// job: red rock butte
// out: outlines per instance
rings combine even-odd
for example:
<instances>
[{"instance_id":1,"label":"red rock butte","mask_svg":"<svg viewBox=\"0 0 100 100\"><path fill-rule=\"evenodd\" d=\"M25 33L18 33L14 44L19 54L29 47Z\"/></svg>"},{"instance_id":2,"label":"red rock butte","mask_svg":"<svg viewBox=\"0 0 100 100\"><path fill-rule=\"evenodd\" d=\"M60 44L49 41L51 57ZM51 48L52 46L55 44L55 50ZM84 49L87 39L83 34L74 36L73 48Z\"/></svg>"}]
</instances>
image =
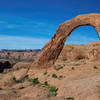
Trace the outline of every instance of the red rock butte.
<instances>
[{"instance_id":1,"label":"red rock butte","mask_svg":"<svg viewBox=\"0 0 100 100\"><path fill-rule=\"evenodd\" d=\"M76 17L65 22L59 25L58 29L57 30L49 42L47 42L39 54L37 60L36 58L35 62L33 62L30 69L35 68L33 67L38 68L49 68L53 66L61 52L64 46L64 43L73 30L80 26L82 26L86 25L94 27L94 28L96 31L99 37L100 37L100 14L92 13L94 14L80 15L76 16Z\"/></svg>"}]
</instances>

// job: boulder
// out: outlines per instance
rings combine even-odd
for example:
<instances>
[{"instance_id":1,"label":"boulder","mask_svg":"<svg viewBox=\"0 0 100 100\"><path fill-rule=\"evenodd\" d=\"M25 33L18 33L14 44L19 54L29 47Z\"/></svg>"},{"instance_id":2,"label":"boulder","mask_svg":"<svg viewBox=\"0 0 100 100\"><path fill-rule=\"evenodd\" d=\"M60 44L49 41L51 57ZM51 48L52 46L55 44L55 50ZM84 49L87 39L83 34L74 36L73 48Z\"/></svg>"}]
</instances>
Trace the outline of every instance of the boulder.
<instances>
[{"instance_id":1,"label":"boulder","mask_svg":"<svg viewBox=\"0 0 100 100\"><path fill-rule=\"evenodd\" d=\"M21 69L17 71L16 70L13 74L13 77L15 77L17 81L18 80L22 80L27 74L28 69L23 69L25 68Z\"/></svg>"}]
</instances>

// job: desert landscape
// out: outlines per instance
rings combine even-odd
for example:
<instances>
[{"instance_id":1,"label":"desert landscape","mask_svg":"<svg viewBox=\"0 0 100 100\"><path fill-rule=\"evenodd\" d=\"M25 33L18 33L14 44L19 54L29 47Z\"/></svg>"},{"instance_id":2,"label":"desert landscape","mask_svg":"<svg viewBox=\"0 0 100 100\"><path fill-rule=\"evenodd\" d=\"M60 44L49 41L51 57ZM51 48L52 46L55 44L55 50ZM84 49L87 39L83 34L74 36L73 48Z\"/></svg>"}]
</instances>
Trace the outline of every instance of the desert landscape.
<instances>
[{"instance_id":1,"label":"desert landscape","mask_svg":"<svg viewBox=\"0 0 100 100\"><path fill-rule=\"evenodd\" d=\"M0 0L0 100L100 100L100 0Z\"/></svg>"},{"instance_id":2,"label":"desert landscape","mask_svg":"<svg viewBox=\"0 0 100 100\"><path fill-rule=\"evenodd\" d=\"M49 68L39 69L34 68L31 75L28 69L33 62L32 63L33 58L35 60L40 52L40 50L35 50L29 51L31 50L25 51L3 51L0 53L0 57L2 58L0 61L0 71L3 67L3 71L0 74L0 100L99 100L100 98L100 41L94 41L94 42L86 44L87 45L76 45L68 44L64 45L64 47L61 53L54 66ZM19 59L18 55L21 55ZM18 59L20 60L16 60L16 59ZM9 58L8 56L9 53Z\"/></svg>"}]
</instances>

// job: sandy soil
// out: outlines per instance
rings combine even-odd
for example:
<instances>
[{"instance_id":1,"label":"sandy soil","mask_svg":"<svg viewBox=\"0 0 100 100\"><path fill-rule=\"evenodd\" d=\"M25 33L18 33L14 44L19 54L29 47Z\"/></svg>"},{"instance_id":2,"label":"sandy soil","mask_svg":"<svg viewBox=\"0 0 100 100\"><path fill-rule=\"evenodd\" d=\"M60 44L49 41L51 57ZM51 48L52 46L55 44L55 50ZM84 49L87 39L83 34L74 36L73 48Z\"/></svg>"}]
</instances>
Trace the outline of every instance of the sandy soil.
<instances>
[{"instance_id":1,"label":"sandy soil","mask_svg":"<svg viewBox=\"0 0 100 100\"><path fill-rule=\"evenodd\" d=\"M41 84L36 84L38 85L32 85L26 77L22 83L15 83L12 79L14 75L18 77L15 77L20 79L25 75L27 74L24 72L22 73L23 70L26 70L22 68L18 70L11 71L6 73L0 74L0 100L99 100L100 92L100 62L92 61L78 60L80 61L69 61L71 62L65 61L57 61L55 65L56 67L54 68L39 70L34 69L33 74L31 77L27 77L30 79L38 78L39 81ZM50 86L56 86L56 88L58 88L56 96L47 97L46 95L48 92L48 87L43 85L40 85L43 84L43 83L47 81ZM75 99L66 99L69 97L73 97ZM54 77L52 76L54 74L58 77Z\"/></svg>"}]
</instances>

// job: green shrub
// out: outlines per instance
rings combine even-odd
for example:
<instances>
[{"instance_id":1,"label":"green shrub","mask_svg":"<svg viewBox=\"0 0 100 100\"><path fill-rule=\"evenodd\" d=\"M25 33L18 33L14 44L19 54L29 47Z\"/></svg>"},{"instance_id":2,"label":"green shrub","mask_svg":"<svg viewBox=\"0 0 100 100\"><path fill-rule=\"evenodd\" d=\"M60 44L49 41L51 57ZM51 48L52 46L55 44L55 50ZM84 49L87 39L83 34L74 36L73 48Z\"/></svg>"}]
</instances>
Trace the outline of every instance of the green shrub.
<instances>
[{"instance_id":1,"label":"green shrub","mask_svg":"<svg viewBox=\"0 0 100 100\"><path fill-rule=\"evenodd\" d=\"M45 86L49 86L48 82L46 80L44 83Z\"/></svg>"},{"instance_id":2,"label":"green shrub","mask_svg":"<svg viewBox=\"0 0 100 100\"><path fill-rule=\"evenodd\" d=\"M19 70L25 66L19 66L21 67L18 67L14 70Z\"/></svg>"},{"instance_id":3,"label":"green shrub","mask_svg":"<svg viewBox=\"0 0 100 100\"><path fill-rule=\"evenodd\" d=\"M95 66L92 68L97 69L97 67Z\"/></svg>"},{"instance_id":4,"label":"green shrub","mask_svg":"<svg viewBox=\"0 0 100 100\"><path fill-rule=\"evenodd\" d=\"M53 79L54 78L57 78L57 75L56 74L52 74Z\"/></svg>"},{"instance_id":5,"label":"green shrub","mask_svg":"<svg viewBox=\"0 0 100 100\"><path fill-rule=\"evenodd\" d=\"M64 98L64 100L74 100L74 98L72 97L66 97L68 98Z\"/></svg>"},{"instance_id":6,"label":"green shrub","mask_svg":"<svg viewBox=\"0 0 100 100\"><path fill-rule=\"evenodd\" d=\"M44 72L43 75L47 75L47 72Z\"/></svg>"},{"instance_id":7,"label":"green shrub","mask_svg":"<svg viewBox=\"0 0 100 100\"><path fill-rule=\"evenodd\" d=\"M33 79L29 79L30 82L34 85L36 85L40 83L38 79L39 78L35 78Z\"/></svg>"},{"instance_id":8,"label":"green shrub","mask_svg":"<svg viewBox=\"0 0 100 100\"><path fill-rule=\"evenodd\" d=\"M16 70L19 70L21 68L17 67Z\"/></svg>"},{"instance_id":9,"label":"green shrub","mask_svg":"<svg viewBox=\"0 0 100 100\"><path fill-rule=\"evenodd\" d=\"M48 90L48 92L46 96L49 97L58 95L57 94L57 90L59 90L55 87L57 86L50 86Z\"/></svg>"},{"instance_id":10,"label":"green shrub","mask_svg":"<svg viewBox=\"0 0 100 100\"><path fill-rule=\"evenodd\" d=\"M58 78L58 79L62 79L63 77L61 74Z\"/></svg>"},{"instance_id":11,"label":"green shrub","mask_svg":"<svg viewBox=\"0 0 100 100\"><path fill-rule=\"evenodd\" d=\"M40 86L41 84L44 88L45 86L48 87L50 86L46 80L44 83L40 83Z\"/></svg>"},{"instance_id":12,"label":"green shrub","mask_svg":"<svg viewBox=\"0 0 100 100\"><path fill-rule=\"evenodd\" d=\"M16 80L16 77L14 75L12 79L15 83L22 83L22 80Z\"/></svg>"}]
</instances>

